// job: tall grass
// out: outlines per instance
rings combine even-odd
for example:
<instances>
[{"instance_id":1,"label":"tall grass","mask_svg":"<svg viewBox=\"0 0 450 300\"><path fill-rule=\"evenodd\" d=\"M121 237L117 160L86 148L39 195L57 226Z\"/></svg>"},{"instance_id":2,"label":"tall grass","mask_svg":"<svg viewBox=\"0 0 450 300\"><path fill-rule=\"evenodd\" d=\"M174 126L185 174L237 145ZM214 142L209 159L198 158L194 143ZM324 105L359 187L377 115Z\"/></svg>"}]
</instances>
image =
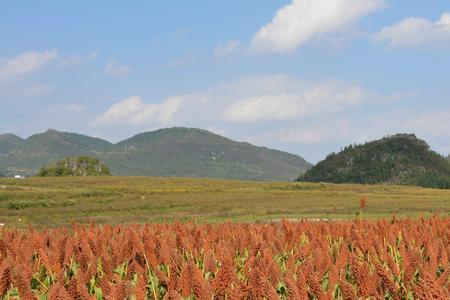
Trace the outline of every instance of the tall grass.
<instances>
[{"instance_id":1,"label":"tall grass","mask_svg":"<svg viewBox=\"0 0 450 300\"><path fill-rule=\"evenodd\" d=\"M89 223L92 219L98 223L114 224L136 222L140 223L195 219L199 222L246 222L278 220L283 218L296 219L308 218L341 220L354 218L356 211L360 210L358 200L364 197L370 201L363 210L364 219L389 218L393 215L416 218L436 214L450 217L450 191L398 186L345 185L302 183L255 182L176 178L117 177L73 178L30 178L23 180L0 179L0 223L4 223L8 226L25 228L29 225L42 228L66 225L73 221L80 223Z\"/></svg>"}]
</instances>

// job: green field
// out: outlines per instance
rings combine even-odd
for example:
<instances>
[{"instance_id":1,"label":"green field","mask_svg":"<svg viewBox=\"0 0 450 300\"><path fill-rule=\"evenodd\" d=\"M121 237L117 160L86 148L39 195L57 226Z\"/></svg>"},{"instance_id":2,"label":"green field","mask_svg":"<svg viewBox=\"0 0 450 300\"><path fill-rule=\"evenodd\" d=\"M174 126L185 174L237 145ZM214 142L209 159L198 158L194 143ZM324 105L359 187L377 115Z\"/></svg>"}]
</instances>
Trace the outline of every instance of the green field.
<instances>
[{"instance_id":1,"label":"green field","mask_svg":"<svg viewBox=\"0 0 450 300\"><path fill-rule=\"evenodd\" d=\"M98 223L149 222L171 221L175 219L188 220L193 219L198 222L249 221L268 221L281 219L324 218L336 220L354 218L359 209L359 199L366 196L367 206L364 212L364 218L390 218L394 215L398 216L419 217L437 213L443 216L450 216L450 191L400 186L349 185L300 183L251 182L220 180L135 177L71 177L60 178L0 179L0 223L4 223L7 227L25 227L31 224L36 227L67 225L74 221L84 223L94 221Z\"/></svg>"}]
</instances>

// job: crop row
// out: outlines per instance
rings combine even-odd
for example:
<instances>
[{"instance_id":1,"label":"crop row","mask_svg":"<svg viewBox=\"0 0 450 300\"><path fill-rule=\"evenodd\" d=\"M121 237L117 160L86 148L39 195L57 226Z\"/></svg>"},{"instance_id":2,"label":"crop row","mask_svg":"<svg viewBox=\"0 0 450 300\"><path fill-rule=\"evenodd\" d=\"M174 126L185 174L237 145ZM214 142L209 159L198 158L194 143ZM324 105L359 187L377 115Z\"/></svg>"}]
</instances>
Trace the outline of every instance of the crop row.
<instances>
[{"instance_id":1,"label":"crop row","mask_svg":"<svg viewBox=\"0 0 450 300\"><path fill-rule=\"evenodd\" d=\"M218 225L186 223L105 226L89 225L38 231L33 229L23 230L4 229L0 234L0 296L6 299L176 299L438 299L450 299L450 219L435 217L427 219L398 219L373 221L323 222L287 222L260 224L239 224L227 223Z\"/></svg>"}]
</instances>

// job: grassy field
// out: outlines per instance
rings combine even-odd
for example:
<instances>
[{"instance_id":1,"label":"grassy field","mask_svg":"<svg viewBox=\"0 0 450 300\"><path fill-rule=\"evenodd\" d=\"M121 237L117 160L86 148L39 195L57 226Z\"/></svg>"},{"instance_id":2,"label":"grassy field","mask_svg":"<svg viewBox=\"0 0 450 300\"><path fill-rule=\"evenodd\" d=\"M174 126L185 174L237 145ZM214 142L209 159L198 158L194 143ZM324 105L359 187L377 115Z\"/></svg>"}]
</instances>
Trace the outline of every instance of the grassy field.
<instances>
[{"instance_id":1,"label":"grassy field","mask_svg":"<svg viewBox=\"0 0 450 300\"><path fill-rule=\"evenodd\" d=\"M309 218L349 219L354 218L359 209L359 199L364 196L367 200L367 206L364 212L364 218L390 218L394 215L411 217L426 216L437 213L443 216L450 216L450 191L398 186L380 186L295 183L251 182L219 180L135 177L71 178L48 178L0 179L0 223L4 223L6 227L25 227L31 224L36 227L67 225L73 221L85 223L95 220L96 223L153 222L194 219L199 222L210 222L237 221L241 222L278 220L282 218L294 219Z\"/></svg>"}]
</instances>

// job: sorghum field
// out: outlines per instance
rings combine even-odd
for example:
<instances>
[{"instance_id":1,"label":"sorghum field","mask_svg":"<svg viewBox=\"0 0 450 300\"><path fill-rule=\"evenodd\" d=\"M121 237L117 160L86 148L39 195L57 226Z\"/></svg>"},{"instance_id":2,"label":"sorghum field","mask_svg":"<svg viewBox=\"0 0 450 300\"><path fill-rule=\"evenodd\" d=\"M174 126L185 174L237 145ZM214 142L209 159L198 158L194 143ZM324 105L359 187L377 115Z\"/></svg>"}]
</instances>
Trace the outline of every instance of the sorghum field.
<instances>
[{"instance_id":1,"label":"sorghum field","mask_svg":"<svg viewBox=\"0 0 450 300\"><path fill-rule=\"evenodd\" d=\"M450 273L450 218L429 218L368 221L359 219L340 222L282 222L261 224L240 223L208 224L181 223L137 225L100 226L92 224L37 231L31 228L27 230L5 229L1 232L0 249L0 294L7 299L137 299L450 299L449 277Z\"/></svg>"},{"instance_id":2,"label":"sorghum field","mask_svg":"<svg viewBox=\"0 0 450 300\"><path fill-rule=\"evenodd\" d=\"M173 178L121 177L90 177L84 178L54 178L0 179L0 252L0 296L7 299L275 299L449 299L450 251L450 191L411 187L263 182Z\"/></svg>"}]
</instances>

